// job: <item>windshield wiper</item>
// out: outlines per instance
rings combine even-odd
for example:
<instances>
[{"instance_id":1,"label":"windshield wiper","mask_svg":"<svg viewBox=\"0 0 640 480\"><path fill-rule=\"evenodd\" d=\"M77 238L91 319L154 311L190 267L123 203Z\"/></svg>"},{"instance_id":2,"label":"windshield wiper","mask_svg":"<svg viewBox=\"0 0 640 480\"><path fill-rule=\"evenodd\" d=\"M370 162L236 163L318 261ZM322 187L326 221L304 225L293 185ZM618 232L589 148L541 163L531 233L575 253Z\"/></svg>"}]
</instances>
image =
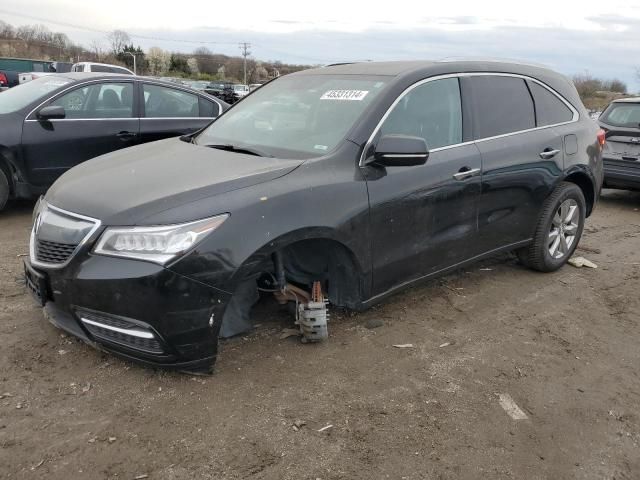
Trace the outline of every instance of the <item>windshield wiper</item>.
<instances>
[{"instance_id":1,"label":"windshield wiper","mask_svg":"<svg viewBox=\"0 0 640 480\"><path fill-rule=\"evenodd\" d=\"M222 150L240 153L244 153L262 157L268 157L273 158L274 156L267 153L263 151L256 149L252 147L235 145L229 144L210 144L205 146Z\"/></svg>"}]
</instances>

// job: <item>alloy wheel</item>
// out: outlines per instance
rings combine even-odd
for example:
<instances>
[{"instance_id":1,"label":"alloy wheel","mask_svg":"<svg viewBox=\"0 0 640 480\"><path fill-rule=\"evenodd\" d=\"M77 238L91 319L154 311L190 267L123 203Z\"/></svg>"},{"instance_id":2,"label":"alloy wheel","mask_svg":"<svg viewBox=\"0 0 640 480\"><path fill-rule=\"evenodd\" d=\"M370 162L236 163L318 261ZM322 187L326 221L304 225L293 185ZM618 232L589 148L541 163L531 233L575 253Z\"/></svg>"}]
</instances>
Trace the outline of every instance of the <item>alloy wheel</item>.
<instances>
[{"instance_id":1,"label":"alloy wheel","mask_svg":"<svg viewBox=\"0 0 640 480\"><path fill-rule=\"evenodd\" d=\"M559 206L553 218L548 238L548 249L550 256L554 259L561 259L568 255L576 239L579 228L580 217L578 203L573 199L566 199Z\"/></svg>"}]
</instances>

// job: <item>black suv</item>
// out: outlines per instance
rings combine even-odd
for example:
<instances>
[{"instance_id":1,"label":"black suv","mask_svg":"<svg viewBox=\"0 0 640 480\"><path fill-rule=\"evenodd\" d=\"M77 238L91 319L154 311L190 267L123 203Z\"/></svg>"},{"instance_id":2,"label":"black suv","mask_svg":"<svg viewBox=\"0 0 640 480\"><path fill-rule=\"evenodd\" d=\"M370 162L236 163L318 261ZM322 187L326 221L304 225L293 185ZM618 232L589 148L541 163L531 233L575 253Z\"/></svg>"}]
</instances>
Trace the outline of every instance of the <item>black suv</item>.
<instances>
[{"instance_id":1,"label":"black suv","mask_svg":"<svg viewBox=\"0 0 640 480\"><path fill-rule=\"evenodd\" d=\"M603 152L603 159L605 176L604 183L605 187L623 189L640 190L640 97L615 100L605 109L598 119L598 123L606 133L607 142Z\"/></svg>"},{"instance_id":2,"label":"black suv","mask_svg":"<svg viewBox=\"0 0 640 480\"><path fill-rule=\"evenodd\" d=\"M35 208L29 260L24 264L28 284L55 324L88 342L130 359L187 369L208 369L216 357L218 337L242 332L259 289L301 302L323 291L332 305L361 310L408 286L500 252L515 250L524 264L545 273L560 268L574 252L601 188L603 134L584 108L572 83L564 77L545 68L497 62L391 62L342 65L293 73L269 83L235 105L199 134L142 145L103 156L72 169L56 182Z\"/></svg>"}]
</instances>

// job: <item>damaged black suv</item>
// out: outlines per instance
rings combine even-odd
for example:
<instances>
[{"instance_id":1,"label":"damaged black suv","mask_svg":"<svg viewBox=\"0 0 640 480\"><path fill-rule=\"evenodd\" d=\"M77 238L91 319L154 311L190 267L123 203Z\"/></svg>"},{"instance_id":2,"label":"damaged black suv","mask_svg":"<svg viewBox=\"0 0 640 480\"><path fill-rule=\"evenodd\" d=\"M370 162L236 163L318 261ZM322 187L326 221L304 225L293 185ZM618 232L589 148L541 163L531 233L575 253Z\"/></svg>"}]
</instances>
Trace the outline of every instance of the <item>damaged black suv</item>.
<instances>
[{"instance_id":1,"label":"damaged black suv","mask_svg":"<svg viewBox=\"0 0 640 480\"><path fill-rule=\"evenodd\" d=\"M329 66L285 76L260 88L198 134L142 145L101 156L63 174L36 206L25 277L51 322L97 347L149 364L208 371L216 358L218 337L236 334L250 327L249 312L260 290L274 292L280 302L296 301L302 314L305 307L323 309L325 296L332 305L360 310L407 286L499 252L515 250L524 264L541 271L556 271L572 255L599 195L603 173L601 158L604 136L585 110L572 84L563 76L540 67L494 62L389 62ZM305 336L326 335L326 331L309 331Z\"/></svg>"}]
</instances>

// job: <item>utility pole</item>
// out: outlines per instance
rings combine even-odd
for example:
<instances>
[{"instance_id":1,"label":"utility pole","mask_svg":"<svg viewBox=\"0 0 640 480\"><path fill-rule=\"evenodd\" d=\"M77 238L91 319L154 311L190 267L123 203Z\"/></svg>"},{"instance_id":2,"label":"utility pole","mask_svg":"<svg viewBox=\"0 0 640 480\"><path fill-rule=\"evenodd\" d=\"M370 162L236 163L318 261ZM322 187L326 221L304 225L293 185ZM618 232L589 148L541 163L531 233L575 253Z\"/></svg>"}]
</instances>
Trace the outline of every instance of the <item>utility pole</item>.
<instances>
[{"instance_id":1,"label":"utility pole","mask_svg":"<svg viewBox=\"0 0 640 480\"><path fill-rule=\"evenodd\" d=\"M246 67L247 57L252 53L249 49L251 45L250 43L246 42L241 42L239 45L242 53L243 59L244 84L246 85L247 83L247 72Z\"/></svg>"},{"instance_id":2,"label":"utility pole","mask_svg":"<svg viewBox=\"0 0 640 480\"><path fill-rule=\"evenodd\" d=\"M136 54L126 51L122 53L124 53L130 55L133 59L133 66L134 74L137 75L136 62Z\"/></svg>"}]
</instances>

